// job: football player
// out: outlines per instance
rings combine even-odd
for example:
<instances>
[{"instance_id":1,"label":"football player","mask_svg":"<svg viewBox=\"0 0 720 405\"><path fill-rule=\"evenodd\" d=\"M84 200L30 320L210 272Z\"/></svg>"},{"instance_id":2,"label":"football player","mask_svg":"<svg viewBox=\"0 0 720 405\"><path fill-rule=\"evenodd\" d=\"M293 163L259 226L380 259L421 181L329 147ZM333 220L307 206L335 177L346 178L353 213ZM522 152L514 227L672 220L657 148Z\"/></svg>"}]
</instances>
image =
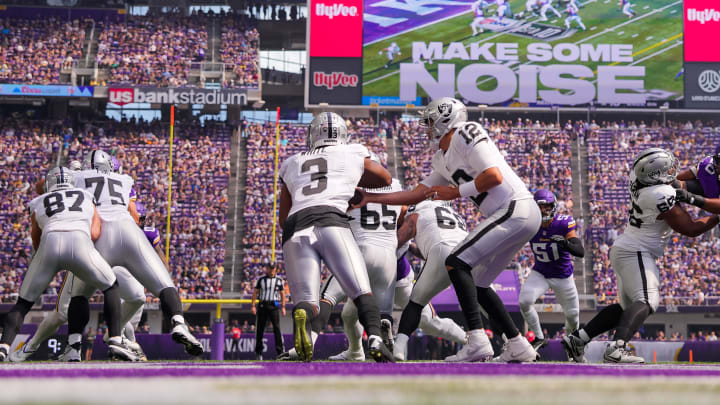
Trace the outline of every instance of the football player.
<instances>
[{"instance_id":1,"label":"football player","mask_svg":"<svg viewBox=\"0 0 720 405\"><path fill-rule=\"evenodd\" d=\"M554 8L552 4L552 0L540 0L540 13L541 17L540 21L546 21L548 20L546 14L548 10L552 11L557 17L561 17L561 14Z\"/></svg>"},{"instance_id":2,"label":"football player","mask_svg":"<svg viewBox=\"0 0 720 405\"><path fill-rule=\"evenodd\" d=\"M203 348L199 341L190 333L184 319L180 297L164 264L138 225L136 203L129 198L134 181L130 176L115 173L110 155L100 150L94 150L87 155L83 163L83 170L76 173L76 184L92 193L98 205L98 212L102 221L103 231L96 243L96 248L111 265L124 267L146 288L159 299L162 312L172 324L172 339L183 345L187 353L193 356L200 356L203 352ZM72 287L72 297L69 309L70 320L68 328L74 340L69 340L69 344L75 343L88 321L75 323L73 313L75 307L82 308L88 305L87 299L82 293L86 288L82 282L76 282ZM129 321L133 314L124 314L124 322Z\"/></svg>"},{"instance_id":3,"label":"football player","mask_svg":"<svg viewBox=\"0 0 720 405\"><path fill-rule=\"evenodd\" d=\"M540 3L539 0L526 0L526 8L524 14L523 12L523 17L536 16L538 11L540 7Z\"/></svg>"},{"instance_id":4,"label":"football player","mask_svg":"<svg viewBox=\"0 0 720 405\"><path fill-rule=\"evenodd\" d=\"M449 277L454 287L468 326L468 342L457 355L448 357L447 361L482 361L493 354L493 349L483 327L481 306L496 323L509 340L498 361L534 361L537 353L518 330L497 293L490 288L491 284L507 266L518 251L536 234L541 222L540 210L523 182L510 167L480 123L467 121L467 109L461 102L452 98L444 97L433 101L423 110L421 122L426 125L433 149L438 149L432 159L432 171L414 190L385 194L372 194L362 191L363 198L356 206L372 202L394 205L415 205L429 197L441 200L452 200L462 197L471 199L486 218L466 238L455 247L445 262Z\"/></svg>"},{"instance_id":5,"label":"football player","mask_svg":"<svg viewBox=\"0 0 720 405\"><path fill-rule=\"evenodd\" d=\"M620 0L620 5L622 9L622 13L630 18L634 17L635 16L635 12L632 8L632 6L629 0Z\"/></svg>"},{"instance_id":6,"label":"football player","mask_svg":"<svg viewBox=\"0 0 720 405\"><path fill-rule=\"evenodd\" d=\"M562 338L562 344L575 362L584 362L584 347L595 337L607 331L615 329L614 341L608 345L603 357L604 361L610 363L644 363L644 358L628 353L626 345L650 314L655 311L659 303L659 271L655 260L664 254L665 247L673 231L689 237L696 237L718 225L718 216L714 215L694 220L676 200L676 192L671 184L676 180L676 161L672 153L660 148L649 148L637 155L632 166L629 189L631 206L628 224L623 232L615 241L610 252L611 264L617 278L617 287L620 303L609 305L597 314L585 327Z\"/></svg>"},{"instance_id":7,"label":"football player","mask_svg":"<svg viewBox=\"0 0 720 405\"><path fill-rule=\"evenodd\" d=\"M482 27L482 23L484 19L483 0L478 0L472 4L471 9L474 15L474 18L470 25L474 37L480 33L484 32L484 29Z\"/></svg>"},{"instance_id":8,"label":"football player","mask_svg":"<svg viewBox=\"0 0 720 405\"><path fill-rule=\"evenodd\" d=\"M720 197L720 178L718 175L718 167L720 167L720 146L718 146L713 155L703 158L696 166L679 173L677 177L678 180L684 182L680 187L694 194L701 195L707 198L715 199Z\"/></svg>"},{"instance_id":9,"label":"football player","mask_svg":"<svg viewBox=\"0 0 720 405\"><path fill-rule=\"evenodd\" d=\"M462 344L466 343L465 332L451 320L434 317L429 303L433 297L450 286L451 282L445 267L446 260L455 246L467 237L466 225L463 219L459 216L448 202L427 200L410 207L398 233L398 242L402 245L414 237L419 253L425 262L414 285L410 275L410 294L400 294L405 301L397 304L403 308L393 353L396 360L404 361L407 357L407 345L411 334L419 327L428 335L442 337ZM493 353L489 353L488 358L491 358Z\"/></svg>"},{"instance_id":10,"label":"football player","mask_svg":"<svg viewBox=\"0 0 720 405\"><path fill-rule=\"evenodd\" d=\"M586 28L582 21L582 20L578 13L579 11L576 5L571 2L568 6L566 10L568 16L565 20L565 26L569 29L572 22L574 21L580 26L582 30L586 30Z\"/></svg>"},{"instance_id":11,"label":"football player","mask_svg":"<svg viewBox=\"0 0 720 405\"><path fill-rule=\"evenodd\" d=\"M57 167L50 170L46 176L45 187L47 192L32 200L29 204L31 215L31 235L34 254L21 286L18 301L6 316L0 346L0 361L4 361L8 356L11 344L22 326L25 315L29 312L35 301L44 291L58 272L67 269L88 284L102 291L104 295L104 313L109 335L108 349L110 357L131 361L137 358L123 342L121 336L121 304L118 284L111 268L95 248L92 241L99 238L101 231L101 221L93 201L93 196L82 189L74 187L73 172L66 168Z\"/></svg>"},{"instance_id":12,"label":"football player","mask_svg":"<svg viewBox=\"0 0 720 405\"><path fill-rule=\"evenodd\" d=\"M283 184L280 197L279 221L284 230L282 243L288 284L295 305L293 311L295 350L302 361L312 360L313 340L311 330L312 320L319 314L320 284L320 260L325 263L344 291L357 307L360 322L368 333L371 358L380 362L393 361L392 354L382 341L379 308L371 289L363 256L353 236L347 210L349 201L357 194L355 187L377 188L391 186L391 176L385 168L370 159L369 151L362 145L348 143L348 132L344 119L335 113L320 113L313 120L308 129L307 142L308 150L294 155L283 162L279 174Z\"/></svg>"},{"instance_id":13,"label":"football player","mask_svg":"<svg viewBox=\"0 0 720 405\"><path fill-rule=\"evenodd\" d=\"M547 343L546 338L543 333L539 318L534 306L535 301L550 288L554 291L557 300L563 309L566 318L565 327L565 333L569 334L575 331L579 325L579 298L573 275L572 256L583 257L584 253L582 242L578 237L576 231L576 223L572 216L556 214L557 202L555 195L549 190L541 189L534 194L534 198L542 213L542 224L540 230L529 242L534 255L534 266L521 288L519 295L519 306L522 314L530 330L535 334L535 339L532 344L536 350Z\"/></svg>"},{"instance_id":14,"label":"football player","mask_svg":"<svg viewBox=\"0 0 720 405\"><path fill-rule=\"evenodd\" d=\"M401 52L399 47L396 42L392 42L389 47L385 48L378 53L383 54L381 53L385 52L387 58L387 62L384 66L385 69L389 68L390 66L393 62L396 55L401 55Z\"/></svg>"}]
</instances>

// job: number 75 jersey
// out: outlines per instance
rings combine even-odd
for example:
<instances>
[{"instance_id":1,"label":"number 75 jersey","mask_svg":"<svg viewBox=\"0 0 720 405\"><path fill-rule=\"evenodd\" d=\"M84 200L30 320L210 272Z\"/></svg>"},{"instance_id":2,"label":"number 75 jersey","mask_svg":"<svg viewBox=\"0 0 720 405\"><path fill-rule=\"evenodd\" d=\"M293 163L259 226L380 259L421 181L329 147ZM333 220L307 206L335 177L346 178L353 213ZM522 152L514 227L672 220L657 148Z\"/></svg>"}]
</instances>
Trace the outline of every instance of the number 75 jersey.
<instances>
[{"instance_id":1,"label":"number 75 jersey","mask_svg":"<svg viewBox=\"0 0 720 405\"><path fill-rule=\"evenodd\" d=\"M93 169L79 171L74 173L76 187L84 189L90 193L94 198L100 218L103 222L107 222L123 220L134 220L128 211L128 205L130 201L130 195L134 181L130 176L114 173L102 173Z\"/></svg>"},{"instance_id":2,"label":"number 75 jersey","mask_svg":"<svg viewBox=\"0 0 720 405\"><path fill-rule=\"evenodd\" d=\"M322 147L296 154L284 161L279 172L280 177L292 196L292 205L288 217L305 208L320 206L326 206L335 208L344 214L347 210L349 201L353 196L356 188L364 172L364 159L370 156L368 149L364 145L354 144L339 145Z\"/></svg>"},{"instance_id":3,"label":"number 75 jersey","mask_svg":"<svg viewBox=\"0 0 720 405\"><path fill-rule=\"evenodd\" d=\"M349 210L348 215L351 217L350 222L351 229L358 244L370 244L394 250L397 248L397 222L402 210L402 206L394 206L376 203L370 203L361 208ZM365 189L366 191L374 193L389 193L402 191L402 187L397 179L393 178L391 186L387 187L372 189Z\"/></svg>"}]
</instances>

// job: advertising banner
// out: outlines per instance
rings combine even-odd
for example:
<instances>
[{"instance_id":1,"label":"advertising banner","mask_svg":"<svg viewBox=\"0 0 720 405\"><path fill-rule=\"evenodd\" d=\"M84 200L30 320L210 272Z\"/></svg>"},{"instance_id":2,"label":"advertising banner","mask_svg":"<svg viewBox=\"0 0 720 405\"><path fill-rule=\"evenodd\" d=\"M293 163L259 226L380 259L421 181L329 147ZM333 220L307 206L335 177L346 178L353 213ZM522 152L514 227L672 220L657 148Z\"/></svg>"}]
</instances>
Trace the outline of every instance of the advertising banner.
<instances>
[{"instance_id":1,"label":"advertising banner","mask_svg":"<svg viewBox=\"0 0 720 405\"><path fill-rule=\"evenodd\" d=\"M685 64L684 74L685 76L685 107L689 108L708 109L715 109L720 108L720 63L707 63L691 62Z\"/></svg>"},{"instance_id":2,"label":"advertising banner","mask_svg":"<svg viewBox=\"0 0 720 405\"><path fill-rule=\"evenodd\" d=\"M18 84L0 84L0 95L23 96L56 97L93 97L94 93L94 88L90 86L75 86L53 85L40 85Z\"/></svg>"},{"instance_id":3,"label":"advertising banner","mask_svg":"<svg viewBox=\"0 0 720 405\"><path fill-rule=\"evenodd\" d=\"M108 88L108 102L120 106L132 103L184 104L236 105L246 105L248 98L247 90L243 89L215 89L193 88L126 87L121 88L115 87Z\"/></svg>"},{"instance_id":4,"label":"advertising banner","mask_svg":"<svg viewBox=\"0 0 720 405\"><path fill-rule=\"evenodd\" d=\"M685 107L703 109L720 109L720 46L714 46L713 39L720 37L720 3L714 0L685 0L684 5L684 28L685 36L684 57Z\"/></svg>"}]
</instances>

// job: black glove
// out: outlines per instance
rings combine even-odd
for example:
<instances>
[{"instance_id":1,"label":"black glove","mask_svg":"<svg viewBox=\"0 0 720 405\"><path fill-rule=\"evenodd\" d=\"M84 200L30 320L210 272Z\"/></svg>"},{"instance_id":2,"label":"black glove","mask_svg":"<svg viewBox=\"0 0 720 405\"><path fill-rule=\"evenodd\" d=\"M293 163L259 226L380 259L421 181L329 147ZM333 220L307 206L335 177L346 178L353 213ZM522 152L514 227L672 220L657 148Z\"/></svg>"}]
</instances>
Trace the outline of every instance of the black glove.
<instances>
[{"instance_id":1,"label":"black glove","mask_svg":"<svg viewBox=\"0 0 720 405\"><path fill-rule=\"evenodd\" d=\"M701 208L705 205L705 197L692 193L686 190L680 189L676 189L676 200L679 202L687 203L695 206Z\"/></svg>"},{"instance_id":2,"label":"black glove","mask_svg":"<svg viewBox=\"0 0 720 405\"><path fill-rule=\"evenodd\" d=\"M670 183L671 186L676 189L681 189L682 187L682 182L679 180L675 179L672 183Z\"/></svg>"}]
</instances>

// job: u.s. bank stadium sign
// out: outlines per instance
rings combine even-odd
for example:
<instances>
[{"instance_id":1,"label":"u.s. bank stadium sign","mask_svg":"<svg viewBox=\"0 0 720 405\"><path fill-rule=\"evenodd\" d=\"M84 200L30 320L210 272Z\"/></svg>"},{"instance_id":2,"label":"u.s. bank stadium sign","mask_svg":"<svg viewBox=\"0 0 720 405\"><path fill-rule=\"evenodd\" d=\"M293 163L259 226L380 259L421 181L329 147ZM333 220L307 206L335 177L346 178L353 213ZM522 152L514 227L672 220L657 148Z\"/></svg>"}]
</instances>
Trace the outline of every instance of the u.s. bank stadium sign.
<instances>
[{"instance_id":1,"label":"u.s. bank stadium sign","mask_svg":"<svg viewBox=\"0 0 720 405\"><path fill-rule=\"evenodd\" d=\"M248 101L248 92L244 89L214 89L192 88L166 88L144 87L126 87L122 88L108 88L108 102L120 106L132 103L172 104L235 105L246 105Z\"/></svg>"}]
</instances>

